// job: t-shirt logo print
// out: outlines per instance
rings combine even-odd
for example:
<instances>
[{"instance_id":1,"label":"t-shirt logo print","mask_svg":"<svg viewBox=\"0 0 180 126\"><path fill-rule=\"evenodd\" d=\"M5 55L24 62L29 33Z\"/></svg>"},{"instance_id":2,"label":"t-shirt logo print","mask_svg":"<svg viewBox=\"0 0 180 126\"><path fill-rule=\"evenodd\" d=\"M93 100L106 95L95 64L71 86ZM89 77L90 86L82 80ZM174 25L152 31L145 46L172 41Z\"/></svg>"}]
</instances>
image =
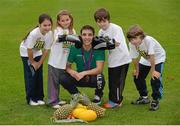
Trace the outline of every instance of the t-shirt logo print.
<instances>
[{"instance_id":1,"label":"t-shirt logo print","mask_svg":"<svg viewBox=\"0 0 180 126\"><path fill-rule=\"evenodd\" d=\"M42 49L44 46L45 41L40 40L40 38L38 38L34 46L35 49Z\"/></svg>"},{"instance_id":2,"label":"t-shirt logo print","mask_svg":"<svg viewBox=\"0 0 180 126\"><path fill-rule=\"evenodd\" d=\"M138 47L136 48L140 55L146 59L149 59L150 57L147 52L143 51L145 50L140 50L140 48Z\"/></svg>"}]
</instances>

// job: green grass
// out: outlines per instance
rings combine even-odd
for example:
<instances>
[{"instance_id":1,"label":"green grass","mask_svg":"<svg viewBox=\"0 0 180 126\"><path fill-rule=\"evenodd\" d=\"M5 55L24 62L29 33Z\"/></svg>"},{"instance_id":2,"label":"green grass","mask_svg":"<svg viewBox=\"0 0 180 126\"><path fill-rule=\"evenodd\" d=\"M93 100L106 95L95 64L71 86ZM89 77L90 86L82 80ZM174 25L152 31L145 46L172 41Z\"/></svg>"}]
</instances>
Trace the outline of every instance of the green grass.
<instances>
[{"instance_id":1,"label":"green grass","mask_svg":"<svg viewBox=\"0 0 180 126\"><path fill-rule=\"evenodd\" d=\"M22 62L19 55L19 45L25 34L37 24L37 18L41 13L46 12L52 16L55 23L56 15L60 9L67 9L71 11L73 15L75 28L78 33L82 25L90 24L98 30L93 18L93 14L96 9L100 7L105 7L111 12L111 21L122 26L122 27L126 33L129 26L133 24L139 24L144 28L145 32L154 37L161 42L161 44L165 49L167 53L167 61L165 65L163 78L164 82L164 96L161 102L159 111L153 112L148 111L148 105L140 106L134 106L130 104L130 100L137 98L138 94L133 83L131 75L132 65L130 67L127 78L124 94L124 100L122 108L118 109L111 109L106 111L106 116L93 122L87 124L143 124L180 124L180 111L179 107L180 101L180 78L179 74L180 70L179 64L180 58L179 44L180 40L179 33L180 35L180 7L179 9L180 1L178 0L110 0L54 0L1 0L0 3L1 6L0 11L0 83L0 124L53 124L50 119L54 110L45 106L41 107L34 107L28 106L25 102L25 95ZM44 65L44 88L45 98L46 100L47 74L47 59ZM68 100L70 96L62 87L60 95L63 99ZM89 89L85 91L81 88L80 90L85 92L91 97L93 97L94 89ZM108 98L108 87L106 83L105 94L103 99L104 103ZM148 77L148 84L149 96L151 93L151 89ZM107 68L105 67L104 72L107 79ZM80 123L69 123L72 124L82 124Z\"/></svg>"}]
</instances>

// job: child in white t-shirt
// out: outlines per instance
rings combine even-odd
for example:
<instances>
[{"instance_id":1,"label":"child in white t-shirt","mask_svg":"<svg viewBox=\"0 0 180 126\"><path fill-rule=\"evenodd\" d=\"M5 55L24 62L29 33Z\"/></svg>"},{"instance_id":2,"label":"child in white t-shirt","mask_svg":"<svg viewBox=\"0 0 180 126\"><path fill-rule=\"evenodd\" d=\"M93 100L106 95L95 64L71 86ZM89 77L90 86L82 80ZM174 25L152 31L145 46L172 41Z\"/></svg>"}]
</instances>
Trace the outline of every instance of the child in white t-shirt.
<instances>
[{"instance_id":1,"label":"child in white t-shirt","mask_svg":"<svg viewBox=\"0 0 180 126\"><path fill-rule=\"evenodd\" d=\"M23 63L24 71L25 87L26 95L26 99L28 104L33 106L40 105L44 105L45 103L43 100L44 96L43 87L43 72L42 67L43 69L43 63L45 59L52 44L53 40L53 34L51 30L52 26L52 20L50 16L46 14L41 14L39 17L39 25L30 32L27 35L22 42L20 46L20 53ZM43 49L43 53L42 51Z\"/></svg>"},{"instance_id":2,"label":"child in white t-shirt","mask_svg":"<svg viewBox=\"0 0 180 126\"><path fill-rule=\"evenodd\" d=\"M65 104L65 101L60 100L59 97L60 84L62 79L63 79L64 74L66 74L66 70L65 72L67 60L69 54L70 48L69 48L72 43L68 42L69 41L61 42L62 43L57 42L58 38L58 35L62 35L75 34L75 30L73 28L73 18L69 11L65 10L61 10L57 16L57 26L55 30L54 31L54 42L51 48L51 50L48 63L48 87L47 91L48 97L48 104L55 108L55 109L60 107L59 103L60 104Z\"/></svg>"},{"instance_id":3,"label":"child in white t-shirt","mask_svg":"<svg viewBox=\"0 0 180 126\"><path fill-rule=\"evenodd\" d=\"M100 28L99 32L99 36L107 37L110 39L114 39L119 45L114 48L116 49L109 50L108 53L108 71L109 91L109 102L103 105L105 108L112 108L117 107L122 105L123 96L123 92L125 84L125 81L128 70L129 64L131 61L131 60L128 49L123 31L121 27L113 23L110 23L110 16L109 12L105 9L103 8L99 8L94 14L94 18L97 24Z\"/></svg>"},{"instance_id":4,"label":"child in white t-shirt","mask_svg":"<svg viewBox=\"0 0 180 126\"><path fill-rule=\"evenodd\" d=\"M137 104L135 105L144 104L148 104L150 101L148 97L148 93L146 85L146 80L145 80L147 76L151 69L151 78L152 96L153 100L151 102L150 106L150 110L154 111L158 109L159 107L159 100L161 99L163 91L162 78L162 73L164 64L166 57L165 51L162 47L157 40L150 36L146 35L143 31L140 26L136 25L132 26L131 26L127 34L127 37L129 41L130 52L131 58L132 56L134 66L135 68L133 72L134 80L136 87L139 92L140 96L137 100L133 101L132 100L132 104Z\"/></svg>"}]
</instances>

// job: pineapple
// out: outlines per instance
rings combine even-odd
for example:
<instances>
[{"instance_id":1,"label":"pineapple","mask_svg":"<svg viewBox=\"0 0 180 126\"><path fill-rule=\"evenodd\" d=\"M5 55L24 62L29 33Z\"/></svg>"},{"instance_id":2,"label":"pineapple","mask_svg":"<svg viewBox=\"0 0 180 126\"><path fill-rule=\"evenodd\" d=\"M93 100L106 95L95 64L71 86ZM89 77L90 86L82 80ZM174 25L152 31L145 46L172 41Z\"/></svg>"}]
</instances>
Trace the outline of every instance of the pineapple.
<instances>
[{"instance_id":1,"label":"pineapple","mask_svg":"<svg viewBox=\"0 0 180 126\"><path fill-rule=\"evenodd\" d=\"M105 115L105 109L90 101L90 100L87 96L83 94L84 95L80 95L80 101L82 104L87 106L87 110L88 109L95 111L97 115L97 117L101 117Z\"/></svg>"},{"instance_id":2,"label":"pineapple","mask_svg":"<svg viewBox=\"0 0 180 126\"><path fill-rule=\"evenodd\" d=\"M74 94L76 95L73 95L71 100L70 103L71 104L67 104L62 106L55 111L53 115L53 119L56 120L67 119L70 114L71 114L73 110L76 106L79 101L79 94Z\"/></svg>"}]
</instances>

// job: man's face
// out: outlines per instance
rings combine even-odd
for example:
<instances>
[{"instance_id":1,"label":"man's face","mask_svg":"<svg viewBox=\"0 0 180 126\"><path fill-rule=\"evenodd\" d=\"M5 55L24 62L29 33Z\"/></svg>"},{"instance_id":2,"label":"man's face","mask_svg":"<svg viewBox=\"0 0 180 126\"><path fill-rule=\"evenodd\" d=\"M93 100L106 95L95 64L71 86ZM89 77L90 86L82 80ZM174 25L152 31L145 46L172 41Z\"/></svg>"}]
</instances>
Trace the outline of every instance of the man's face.
<instances>
[{"instance_id":1,"label":"man's face","mask_svg":"<svg viewBox=\"0 0 180 126\"><path fill-rule=\"evenodd\" d=\"M87 45L91 45L92 41L94 36L92 31L89 29L86 29L82 30L82 31L81 35L83 43L83 44L87 46Z\"/></svg>"},{"instance_id":2,"label":"man's face","mask_svg":"<svg viewBox=\"0 0 180 126\"><path fill-rule=\"evenodd\" d=\"M99 27L100 28L104 30L106 30L109 26L109 22L106 18L105 20L97 20L97 24Z\"/></svg>"}]
</instances>

